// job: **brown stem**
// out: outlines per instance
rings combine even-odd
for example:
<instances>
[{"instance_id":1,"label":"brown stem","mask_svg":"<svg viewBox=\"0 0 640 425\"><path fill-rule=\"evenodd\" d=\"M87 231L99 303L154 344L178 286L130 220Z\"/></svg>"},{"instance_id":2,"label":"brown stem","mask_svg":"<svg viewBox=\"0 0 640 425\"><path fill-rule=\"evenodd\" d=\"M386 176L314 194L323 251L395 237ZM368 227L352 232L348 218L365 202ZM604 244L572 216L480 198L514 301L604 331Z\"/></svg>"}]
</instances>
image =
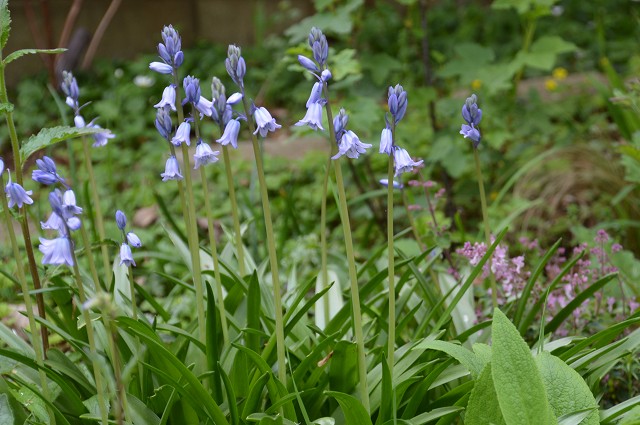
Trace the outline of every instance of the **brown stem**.
<instances>
[{"instance_id":1,"label":"brown stem","mask_svg":"<svg viewBox=\"0 0 640 425\"><path fill-rule=\"evenodd\" d=\"M58 45L61 47L65 47L68 45L71 35L73 29L75 25L76 20L82 8L83 0L74 0L68 12L60 37Z\"/></svg>"},{"instance_id":2,"label":"brown stem","mask_svg":"<svg viewBox=\"0 0 640 425\"><path fill-rule=\"evenodd\" d=\"M83 69L89 68L92 62L98 47L111 21L118 9L121 3L121 0L112 0L112 1L100 22L96 30L83 60L81 67Z\"/></svg>"}]
</instances>

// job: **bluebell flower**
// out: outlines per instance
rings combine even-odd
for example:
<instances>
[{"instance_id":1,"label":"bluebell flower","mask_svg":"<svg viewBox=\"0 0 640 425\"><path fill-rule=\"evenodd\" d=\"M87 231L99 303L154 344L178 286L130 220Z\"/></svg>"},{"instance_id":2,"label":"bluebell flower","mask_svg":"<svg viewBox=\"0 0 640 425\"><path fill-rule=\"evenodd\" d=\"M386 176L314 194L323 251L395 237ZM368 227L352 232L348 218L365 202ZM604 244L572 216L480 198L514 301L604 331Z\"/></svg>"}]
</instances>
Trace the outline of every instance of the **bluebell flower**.
<instances>
[{"instance_id":1,"label":"bluebell flower","mask_svg":"<svg viewBox=\"0 0 640 425\"><path fill-rule=\"evenodd\" d=\"M394 155L395 177L403 173L412 171L413 167L420 166L423 162L423 160L416 162L412 160L412 159L406 150L395 145L394 150Z\"/></svg>"},{"instance_id":2,"label":"bluebell flower","mask_svg":"<svg viewBox=\"0 0 640 425\"><path fill-rule=\"evenodd\" d=\"M69 229L73 231L74 231L78 230L81 226L81 220L77 217L70 217L70 218L66 220L66 224Z\"/></svg>"},{"instance_id":3,"label":"bluebell flower","mask_svg":"<svg viewBox=\"0 0 640 425\"><path fill-rule=\"evenodd\" d=\"M393 180L392 184L394 189L401 189L405 186L403 184L394 180ZM382 186L387 187L388 187L388 179L381 179L379 182Z\"/></svg>"},{"instance_id":4,"label":"bluebell flower","mask_svg":"<svg viewBox=\"0 0 640 425\"><path fill-rule=\"evenodd\" d=\"M309 106L305 115L302 120L299 121L294 125L299 126L308 125L311 129L315 130L319 129L324 130L321 124L323 114L322 110L322 106L320 102L315 102Z\"/></svg>"},{"instance_id":5,"label":"bluebell flower","mask_svg":"<svg viewBox=\"0 0 640 425\"><path fill-rule=\"evenodd\" d=\"M131 266L136 266L136 264L132 256L132 254L130 246L126 243L122 243L120 249L120 265L124 265L128 267Z\"/></svg>"},{"instance_id":6,"label":"bluebell flower","mask_svg":"<svg viewBox=\"0 0 640 425\"><path fill-rule=\"evenodd\" d=\"M74 123L77 128L85 128L86 126L86 124L84 118L80 115L79 114L74 116Z\"/></svg>"},{"instance_id":7,"label":"bluebell flower","mask_svg":"<svg viewBox=\"0 0 640 425\"><path fill-rule=\"evenodd\" d=\"M381 136L380 147L379 152L382 154L391 155L393 148L393 137L392 130L386 126L382 131Z\"/></svg>"},{"instance_id":8,"label":"bluebell flower","mask_svg":"<svg viewBox=\"0 0 640 425\"><path fill-rule=\"evenodd\" d=\"M211 163L217 162L219 153L218 151L213 151L209 145L200 140L196 146L196 151L194 155L195 164L194 169L198 169L200 166L205 165Z\"/></svg>"},{"instance_id":9,"label":"bluebell flower","mask_svg":"<svg viewBox=\"0 0 640 425\"><path fill-rule=\"evenodd\" d=\"M67 71L62 71L62 77L61 88L63 92L66 96L66 104L75 110L79 108L78 100L79 96L79 88L76 80L72 73Z\"/></svg>"},{"instance_id":10,"label":"bluebell flower","mask_svg":"<svg viewBox=\"0 0 640 425\"><path fill-rule=\"evenodd\" d=\"M150 69L161 74L172 74L173 72L173 68L172 66L165 63L159 62L151 62L149 66L149 70Z\"/></svg>"},{"instance_id":11,"label":"bluebell flower","mask_svg":"<svg viewBox=\"0 0 640 425\"><path fill-rule=\"evenodd\" d=\"M318 64L322 67L327 64L326 63L328 55L328 45L326 37L320 29L313 27L310 32L308 40L313 53L314 58Z\"/></svg>"},{"instance_id":12,"label":"bluebell flower","mask_svg":"<svg viewBox=\"0 0 640 425\"><path fill-rule=\"evenodd\" d=\"M39 249L43 255L42 264L44 265L48 264L55 265L67 265L73 268L74 264L72 249L73 249L71 240L66 236L63 235L54 239L49 239L39 238L40 242Z\"/></svg>"},{"instance_id":13,"label":"bluebell flower","mask_svg":"<svg viewBox=\"0 0 640 425\"><path fill-rule=\"evenodd\" d=\"M320 72L320 70L314 61L302 55L298 55L298 62L306 69L312 72L312 73L316 73Z\"/></svg>"},{"instance_id":14,"label":"bluebell flower","mask_svg":"<svg viewBox=\"0 0 640 425\"><path fill-rule=\"evenodd\" d=\"M339 112L336 116L333 121L336 141L339 141L343 133L346 129L348 122L349 118L344 108L341 108Z\"/></svg>"},{"instance_id":15,"label":"bluebell flower","mask_svg":"<svg viewBox=\"0 0 640 425\"><path fill-rule=\"evenodd\" d=\"M175 85L171 84L164 89L160 102L154 105L155 108L163 108L164 106L168 106L174 111L176 111L175 100L176 102L176 94Z\"/></svg>"},{"instance_id":16,"label":"bluebell flower","mask_svg":"<svg viewBox=\"0 0 640 425\"><path fill-rule=\"evenodd\" d=\"M224 146L231 144L235 150L237 148L237 141L240 129L240 124L239 120L235 119L230 119L227 123L221 138L215 141L219 143Z\"/></svg>"},{"instance_id":17,"label":"bluebell flower","mask_svg":"<svg viewBox=\"0 0 640 425\"><path fill-rule=\"evenodd\" d=\"M188 147L190 144L190 131L191 127L189 122L186 120L180 124L178 128L174 137L172 138L171 143L176 146L180 146L181 143L186 143Z\"/></svg>"},{"instance_id":18,"label":"bluebell flower","mask_svg":"<svg viewBox=\"0 0 640 425\"><path fill-rule=\"evenodd\" d=\"M199 100L195 105L196 109L203 115L211 117L213 112L213 102L209 101L209 100L202 96L200 96Z\"/></svg>"},{"instance_id":19,"label":"bluebell flower","mask_svg":"<svg viewBox=\"0 0 640 425\"><path fill-rule=\"evenodd\" d=\"M177 31L170 25L164 27L161 34L164 43L159 43L158 48L158 52L161 58L165 63L179 67L183 61L183 54L181 50L181 39Z\"/></svg>"},{"instance_id":20,"label":"bluebell flower","mask_svg":"<svg viewBox=\"0 0 640 425\"><path fill-rule=\"evenodd\" d=\"M253 113L255 122L257 127L253 134L259 133L261 137L265 137L269 131L274 132L276 129L281 128L281 125L277 124L275 120L271 115L266 108L263 107L255 108Z\"/></svg>"},{"instance_id":21,"label":"bluebell flower","mask_svg":"<svg viewBox=\"0 0 640 425\"><path fill-rule=\"evenodd\" d=\"M16 205L21 208L26 204L28 205L33 204L33 200L29 196L33 194L31 190L25 191L23 187L17 183L13 183L11 179L11 175L9 173L9 180L5 188L5 192L7 196L8 200L8 207L11 208Z\"/></svg>"},{"instance_id":22,"label":"bluebell flower","mask_svg":"<svg viewBox=\"0 0 640 425\"><path fill-rule=\"evenodd\" d=\"M391 114L394 118L394 122L397 124L404 116L406 112L408 102L407 101L407 93L400 84L399 84L394 87L389 87L388 92L388 104L389 110Z\"/></svg>"},{"instance_id":23,"label":"bluebell flower","mask_svg":"<svg viewBox=\"0 0 640 425\"><path fill-rule=\"evenodd\" d=\"M175 180L182 180L183 176L180 173L179 164L176 157L172 155L167 159L165 167L165 172L160 175L163 177L162 181Z\"/></svg>"},{"instance_id":24,"label":"bluebell flower","mask_svg":"<svg viewBox=\"0 0 640 425\"><path fill-rule=\"evenodd\" d=\"M71 189L67 189L62 196L61 208L63 212L62 217L67 218L83 213L83 209L77 206L76 201L75 193Z\"/></svg>"},{"instance_id":25,"label":"bluebell flower","mask_svg":"<svg viewBox=\"0 0 640 425\"><path fill-rule=\"evenodd\" d=\"M155 126L158 131L164 138L168 140L171 138L172 130L172 120L171 116L169 112L170 106L166 106L162 108L158 108L156 115Z\"/></svg>"},{"instance_id":26,"label":"bluebell flower","mask_svg":"<svg viewBox=\"0 0 640 425\"><path fill-rule=\"evenodd\" d=\"M0 158L0 174L1 176L4 171L4 162L2 158Z\"/></svg>"},{"instance_id":27,"label":"bluebell flower","mask_svg":"<svg viewBox=\"0 0 640 425\"><path fill-rule=\"evenodd\" d=\"M371 144L362 143L354 132L350 130L343 131L343 133L338 144L339 152L331 158L334 160L344 155L348 157L354 159L358 159L359 155L366 152L366 149L371 147Z\"/></svg>"},{"instance_id":28,"label":"bluebell flower","mask_svg":"<svg viewBox=\"0 0 640 425\"><path fill-rule=\"evenodd\" d=\"M468 98L467 98L462 108L462 115L467 124L462 124L460 132L461 135L472 140L475 149L479 146L481 139L481 135L479 129L477 128L482 118L482 110L477 107L477 95L473 94Z\"/></svg>"},{"instance_id":29,"label":"bluebell flower","mask_svg":"<svg viewBox=\"0 0 640 425\"><path fill-rule=\"evenodd\" d=\"M234 45L229 45L228 50L228 55L225 61L225 66L227 71L229 75L232 79L240 88L244 87L243 81L246 70L246 65L244 60L241 54L241 49Z\"/></svg>"},{"instance_id":30,"label":"bluebell flower","mask_svg":"<svg viewBox=\"0 0 640 425\"><path fill-rule=\"evenodd\" d=\"M191 103L196 104L200 101L201 93L199 83L199 79L189 75L183 79L183 87L185 94L182 104Z\"/></svg>"},{"instance_id":31,"label":"bluebell flower","mask_svg":"<svg viewBox=\"0 0 640 425\"><path fill-rule=\"evenodd\" d=\"M40 222L42 230L59 230L64 229L65 222L62 219L56 212L52 212L48 219L44 222Z\"/></svg>"},{"instance_id":32,"label":"bluebell flower","mask_svg":"<svg viewBox=\"0 0 640 425\"><path fill-rule=\"evenodd\" d=\"M323 86L320 82L315 82L313 86L306 104L306 108L308 108L313 104L319 102L321 98Z\"/></svg>"},{"instance_id":33,"label":"bluebell flower","mask_svg":"<svg viewBox=\"0 0 640 425\"><path fill-rule=\"evenodd\" d=\"M130 245L136 248L140 248L142 245L141 241L138 236L134 233L129 231L126 235L127 240Z\"/></svg>"},{"instance_id":34,"label":"bluebell flower","mask_svg":"<svg viewBox=\"0 0 640 425\"><path fill-rule=\"evenodd\" d=\"M233 93L226 101L226 104L229 105L234 105L242 100L243 96L242 93L236 92L237 93Z\"/></svg>"},{"instance_id":35,"label":"bluebell flower","mask_svg":"<svg viewBox=\"0 0 640 425\"><path fill-rule=\"evenodd\" d=\"M108 140L117 137L110 130L107 130L92 134L94 140L93 147L101 147L105 146L108 142ZM87 126L96 129L102 129L99 125L91 123Z\"/></svg>"},{"instance_id":36,"label":"bluebell flower","mask_svg":"<svg viewBox=\"0 0 640 425\"><path fill-rule=\"evenodd\" d=\"M32 179L37 182L47 185L51 185L55 184L59 182L65 185L65 180L57 172L56 166L52 159L45 155L42 159L37 159L36 164L38 168L32 171Z\"/></svg>"},{"instance_id":37,"label":"bluebell flower","mask_svg":"<svg viewBox=\"0 0 640 425\"><path fill-rule=\"evenodd\" d=\"M117 210L115 214L116 223L119 229L123 231L125 229L127 222L126 216L124 212L120 210Z\"/></svg>"},{"instance_id":38,"label":"bluebell flower","mask_svg":"<svg viewBox=\"0 0 640 425\"><path fill-rule=\"evenodd\" d=\"M322 82L326 82L330 80L332 78L332 74L330 70L328 69L324 69L321 74L321 78L320 78Z\"/></svg>"}]
</instances>

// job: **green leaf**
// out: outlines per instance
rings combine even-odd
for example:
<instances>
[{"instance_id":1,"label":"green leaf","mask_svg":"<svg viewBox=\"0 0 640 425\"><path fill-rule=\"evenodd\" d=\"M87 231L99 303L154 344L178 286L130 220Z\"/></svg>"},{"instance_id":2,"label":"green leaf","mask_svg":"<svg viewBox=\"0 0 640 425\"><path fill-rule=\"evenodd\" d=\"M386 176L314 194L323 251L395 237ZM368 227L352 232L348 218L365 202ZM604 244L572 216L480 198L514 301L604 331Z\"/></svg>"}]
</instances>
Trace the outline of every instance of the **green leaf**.
<instances>
[{"instance_id":1,"label":"green leaf","mask_svg":"<svg viewBox=\"0 0 640 425\"><path fill-rule=\"evenodd\" d=\"M0 424L7 425L14 425L14 416L12 408L11 408L7 394L0 394Z\"/></svg>"},{"instance_id":2,"label":"green leaf","mask_svg":"<svg viewBox=\"0 0 640 425\"><path fill-rule=\"evenodd\" d=\"M630 411L640 405L640 395L638 395L601 412L600 417L601 424L609 424L614 422L618 418L625 413Z\"/></svg>"},{"instance_id":3,"label":"green leaf","mask_svg":"<svg viewBox=\"0 0 640 425\"><path fill-rule=\"evenodd\" d=\"M48 147L59 142L83 136L96 134L101 132L108 131L104 129L84 128L80 128L65 126L57 126L59 127L46 128L42 129L38 134L30 137L27 141L22 143L20 150L21 162L24 163L29 156L41 149Z\"/></svg>"},{"instance_id":4,"label":"green leaf","mask_svg":"<svg viewBox=\"0 0 640 425\"><path fill-rule=\"evenodd\" d=\"M491 368L491 364L487 364L476 381L473 389L470 395L465 416L465 423L468 425L475 425L494 424L498 425L505 424L505 422L501 412L493 382Z\"/></svg>"},{"instance_id":5,"label":"green leaf","mask_svg":"<svg viewBox=\"0 0 640 425\"><path fill-rule=\"evenodd\" d=\"M585 417L585 419L578 423L582 425L599 425L598 405L591 391L581 376L572 368L560 359L547 352L543 352L534 358L544 384L550 405L557 418L565 415L569 415L583 409L591 409L591 413Z\"/></svg>"},{"instance_id":6,"label":"green leaf","mask_svg":"<svg viewBox=\"0 0 640 425\"><path fill-rule=\"evenodd\" d=\"M65 52L68 49L64 48L58 48L54 49L23 49L15 51L10 54L5 58L3 62L5 66L11 62L25 55L30 54L42 53L43 54L57 54Z\"/></svg>"},{"instance_id":7,"label":"green leaf","mask_svg":"<svg viewBox=\"0 0 640 425\"><path fill-rule=\"evenodd\" d=\"M340 392L332 391L325 391L325 394L336 399L340 405L345 416L346 424L351 425L372 425L371 418L359 400L352 396Z\"/></svg>"},{"instance_id":8,"label":"green leaf","mask_svg":"<svg viewBox=\"0 0 640 425\"><path fill-rule=\"evenodd\" d=\"M222 399L222 383L219 368L218 370L219 358L218 335L217 314L216 303L210 283L205 283L207 295L206 336L206 353L208 369L212 372L211 380L213 384L213 389L212 394L214 399L219 403Z\"/></svg>"},{"instance_id":9,"label":"green leaf","mask_svg":"<svg viewBox=\"0 0 640 425\"><path fill-rule=\"evenodd\" d=\"M22 387L12 392L13 396L24 406L37 418L44 423L51 423L51 419L45 402L33 391L26 387Z\"/></svg>"},{"instance_id":10,"label":"green leaf","mask_svg":"<svg viewBox=\"0 0 640 425\"><path fill-rule=\"evenodd\" d=\"M474 353L458 344L450 342L438 340L433 340L431 341L425 341L416 345L415 349L428 349L441 351L454 358L468 369L473 377L477 379L480 375L485 365L481 358Z\"/></svg>"},{"instance_id":11,"label":"green leaf","mask_svg":"<svg viewBox=\"0 0 640 425\"><path fill-rule=\"evenodd\" d=\"M555 55L572 52L577 50L577 46L573 43L569 42L558 36L542 36L535 41L532 45L530 51L533 53L540 53L544 52L549 53Z\"/></svg>"},{"instance_id":12,"label":"green leaf","mask_svg":"<svg viewBox=\"0 0 640 425\"><path fill-rule=\"evenodd\" d=\"M138 425L160 425L160 418L151 410L140 400L134 396L130 394L126 394L126 398L128 403L129 410L133 424Z\"/></svg>"},{"instance_id":13,"label":"green leaf","mask_svg":"<svg viewBox=\"0 0 640 425\"><path fill-rule=\"evenodd\" d=\"M516 328L502 312L497 307L494 311L492 330L493 346L492 361L492 376L497 396L505 422L514 425L539 424L544 425L557 423L555 416L548 401L542 379L529 348Z\"/></svg>"},{"instance_id":14,"label":"green leaf","mask_svg":"<svg viewBox=\"0 0 640 425\"><path fill-rule=\"evenodd\" d=\"M8 0L0 0L0 49L3 49L6 45L10 34L11 24L11 20L10 13L8 5Z\"/></svg>"},{"instance_id":15,"label":"green leaf","mask_svg":"<svg viewBox=\"0 0 640 425\"><path fill-rule=\"evenodd\" d=\"M352 392L358 381L357 358L357 346L354 342L342 340L337 342L333 350L333 354L331 358L329 372L329 378L330 388L347 393Z\"/></svg>"}]
</instances>

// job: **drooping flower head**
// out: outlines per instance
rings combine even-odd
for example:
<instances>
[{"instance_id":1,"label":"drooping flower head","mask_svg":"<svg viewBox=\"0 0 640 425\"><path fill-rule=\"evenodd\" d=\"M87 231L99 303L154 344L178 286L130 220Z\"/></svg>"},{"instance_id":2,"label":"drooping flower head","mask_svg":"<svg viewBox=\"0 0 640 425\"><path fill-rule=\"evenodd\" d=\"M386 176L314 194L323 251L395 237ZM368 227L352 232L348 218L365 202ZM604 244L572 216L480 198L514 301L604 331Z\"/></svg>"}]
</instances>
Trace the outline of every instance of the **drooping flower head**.
<instances>
[{"instance_id":1,"label":"drooping flower head","mask_svg":"<svg viewBox=\"0 0 640 425\"><path fill-rule=\"evenodd\" d=\"M65 235L61 235L57 238L53 239L49 239L39 238L40 242L39 249L43 255L42 264L45 265L49 264L54 265L68 265L69 267L73 267L74 263L72 250L73 248L71 240Z\"/></svg>"},{"instance_id":2,"label":"drooping flower head","mask_svg":"<svg viewBox=\"0 0 640 425\"><path fill-rule=\"evenodd\" d=\"M395 145L394 150L394 155L395 177L403 173L412 171L414 167L419 166L424 162L421 160L416 162L412 160L412 159L406 150Z\"/></svg>"},{"instance_id":3,"label":"drooping flower head","mask_svg":"<svg viewBox=\"0 0 640 425\"><path fill-rule=\"evenodd\" d=\"M346 131L346 127L348 123L349 119L348 115L343 107L341 108L338 114L334 118L334 126L336 141L337 143L341 137L343 132Z\"/></svg>"},{"instance_id":4,"label":"drooping flower head","mask_svg":"<svg viewBox=\"0 0 640 425\"><path fill-rule=\"evenodd\" d=\"M335 160L344 155L348 157L354 159L358 159L359 155L366 152L366 149L371 147L371 144L362 143L358 137L354 132L350 130L346 130L342 135L338 144L338 153L331 158Z\"/></svg>"},{"instance_id":5,"label":"drooping flower head","mask_svg":"<svg viewBox=\"0 0 640 425\"><path fill-rule=\"evenodd\" d=\"M30 190L26 192L23 187L17 183L12 183L10 172L9 174L9 180L5 187L5 192L7 196L8 200L8 207L11 208L16 205L21 209L24 205L28 205L33 204L33 200L29 197L34 193Z\"/></svg>"},{"instance_id":6,"label":"drooping flower head","mask_svg":"<svg viewBox=\"0 0 640 425\"><path fill-rule=\"evenodd\" d=\"M115 214L116 223L119 229L122 231L125 229L127 222L126 216L124 212L120 210L117 210Z\"/></svg>"},{"instance_id":7,"label":"drooping flower head","mask_svg":"<svg viewBox=\"0 0 640 425\"><path fill-rule=\"evenodd\" d=\"M141 241L137 235L135 233L131 232L127 232L126 237L128 243L132 246L136 248L138 248L142 247L142 245Z\"/></svg>"},{"instance_id":8,"label":"drooping flower head","mask_svg":"<svg viewBox=\"0 0 640 425\"><path fill-rule=\"evenodd\" d=\"M242 89L244 88L243 78L246 72L246 66L245 61L241 55L241 49L235 45L229 45L228 50L228 55L225 61L225 66L227 71L229 75L236 84Z\"/></svg>"},{"instance_id":9,"label":"drooping flower head","mask_svg":"<svg viewBox=\"0 0 640 425\"><path fill-rule=\"evenodd\" d=\"M389 110L391 114L394 119L394 123L397 124L404 116L406 112L408 102L407 99L407 93L399 83L394 87L389 86L388 93L388 104Z\"/></svg>"},{"instance_id":10,"label":"drooping flower head","mask_svg":"<svg viewBox=\"0 0 640 425\"><path fill-rule=\"evenodd\" d=\"M181 39L177 31L170 25L164 27L161 33L163 43L158 43L158 52L160 57L163 62L152 62L149 67L153 71L163 74L171 74L183 63L184 57L183 53L181 50Z\"/></svg>"},{"instance_id":11,"label":"drooping flower head","mask_svg":"<svg viewBox=\"0 0 640 425\"><path fill-rule=\"evenodd\" d=\"M302 119L295 124L297 126L302 126L307 125L313 130L323 130L322 123L323 111L321 102L314 102L309 106L305 115Z\"/></svg>"},{"instance_id":12,"label":"drooping flower head","mask_svg":"<svg viewBox=\"0 0 640 425\"><path fill-rule=\"evenodd\" d=\"M132 252L130 247L128 243L123 242L121 245L120 250L120 265L131 266L136 266L136 264L132 256Z\"/></svg>"},{"instance_id":13,"label":"drooping flower head","mask_svg":"<svg viewBox=\"0 0 640 425\"><path fill-rule=\"evenodd\" d=\"M41 159L37 159L36 164L38 168L32 171L32 179L35 181L45 185L51 185L55 184L59 182L66 186L64 178L60 176L57 172L56 164L54 162L50 157L45 156Z\"/></svg>"},{"instance_id":14,"label":"drooping flower head","mask_svg":"<svg viewBox=\"0 0 640 425\"><path fill-rule=\"evenodd\" d=\"M182 180L183 178L180 172L179 165L176 157L172 155L167 159L165 167L165 171L160 175L163 177L162 181L175 180Z\"/></svg>"},{"instance_id":15,"label":"drooping flower head","mask_svg":"<svg viewBox=\"0 0 640 425\"><path fill-rule=\"evenodd\" d=\"M477 148L481 140L481 135L479 129L477 128L482 118L482 110L478 108L476 95L472 93L472 96L466 99L465 103L462 108L462 115L467 124L462 124L460 134L469 139L472 140L474 148Z\"/></svg>"},{"instance_id":16,"label":"drooping flower head","mask_svg":"<svg viewBox=\"0 0 640 425\"><path fill-rule=\"evenodd\" d=\"M118 227L122 233L123 240L120 251L120 265L131 266L136 266L132 256L131 247L140 248L142 245L141 241L135 233L131 232L126 232L126 225L127 223L125 214L121 210L117 210L115 216Z\"/></svg>"},{"instance_id":17,"label":"drooping flower head","mask_svg":"<svg viewBox=\"0 0 640 425\"><path fill-rule=\"evenodd\" d=\"M190 136L191 126L188 119L179 125L175 135L171 140L171 143L176 146L180 146L184 142L188 147L190 144Z\"/></svg>"},{"instance_id":18,"label":"drooping flower head","mask_svg":"<svg viewBox=\"0 0 640 425\"><path fill-rule=\"evenodd\" d=\"M66 96L66 104L75 110L79 109L78 97L79 99L79 88L76 80L72 73L67 71L62 71L62 77L61 88L63 92Z\"/></svg>"},{"instance_id":19,"label":"drooping flower head","mask_svg":"<svg viewBox=\"0 0 640 425\"><path fill-rule=\"evenodd\" d=\"M182 102L183 105L189 102L195 105L200 101L201 93L199 82L199 79L189 75L183 79L183 86L185 94L185 97Z\"/></svg>"},{"instance_id":20,"label":"drooping flower head","mask_svg":"<svg viewBox=\"0 0 640 425\"><path fill-rule=\"evenodd\" d=\"M237 141L240 129L240 123L238 119L230 119L227 123L221 138L215 141L219 143L224 146L231 144L235 150L238 146Z\"/></svg>"},{"instance_id":21,"label":"drooping flower head","mask_svg":"<svg viewBox=\"0 0 640 425\"><path fill-rule=\"evenodd\" d=\"M218 151L213 151L209 145L210 144L205 143L200 139L196 147L196 151L194 155L195 164L194 169L198 169L200 166L205 165L211 163L217 162L219 153Z\"/></svg>"},{"instance_id":22,"label":"drooping flower head","mask_svg":"<svg viewBox=\"0 0 640 425\"><path fill-rule=\"evenodd\" d=\"M176 94L175 85L171 84L163 90L161 101L154 105L155 108L162 108L166 106L170 107L172 111L176 111L175 101L176 99Z\"/></svg>"},{"instance_id":23,"label":"drooping flower head","mask_svg":"<svg viewBox=\"0 0 640 425\"><path fill-rule=\"evenodd\" d=\"M253 115L256 126L257 127L253 134L259 133L261 137L266 137L268 132L274 132L276 129L281 128L281 125L277 124L275 120L271 115L267 109L263 107L254 107Z\"/></svg>"},{"instance_id":24,"label":"drooping flower head","mask_svg":"<svg viewBox=\"0 0 640 425\"><path fill-rule=\"evenodd\" d=\"M379 152L382 154L391 155L393 151L393 145L394 147L393 139L393 135L392 131L389 127L385 127L382 131L381 136L380 147Z\"/></svg>"}]
</instances>

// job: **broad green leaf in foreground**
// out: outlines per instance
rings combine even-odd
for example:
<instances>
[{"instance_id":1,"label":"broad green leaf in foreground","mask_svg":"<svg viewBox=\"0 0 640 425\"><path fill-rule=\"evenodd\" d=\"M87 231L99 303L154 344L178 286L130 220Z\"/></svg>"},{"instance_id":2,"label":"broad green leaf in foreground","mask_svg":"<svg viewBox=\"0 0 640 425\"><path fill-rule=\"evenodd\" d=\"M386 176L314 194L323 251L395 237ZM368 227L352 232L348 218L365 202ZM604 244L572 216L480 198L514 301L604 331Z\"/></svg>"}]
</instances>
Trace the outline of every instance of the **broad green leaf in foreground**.
<instances>
[{"instance_id":1,"label":"broad green leaf in foreground","mask_svg":"<svg viewBox=\"0 0 640 425\"><path fill-rule=\"evenodd\" d=\"M85 128L80 128L65 126L59 126L55 127L42 129L39 133L30 137L27 141L22 143L20 150L21 162L24 163L28 157L39 150L47 147L62 141L87 135L91 135L107 131L110 131L105 129Z\"/></svg>"},{"instance_id":2,"label":"broad green leaf in foreground","mask_svg":"<svg viewBox=\"0 0 640 425\"><path fill-rule=\"evenodd\" d=\"M55 49L21 49L13 52L6 57L3 62L5 65L25 55L30 54L34 54L38 53L43 54L57 54L65 52L68 49L62 48L57 48Z\"/></svg>"},{"instance_id":3,"label":"broad green leaf in foreground","mask_svg":"<svg viewBox=\"0 0 640 425\"><path fill-rule=\"evenodd\" d=\"M501 425L505 424L498 401L492 377L491 364L486 365L476 382L470 395L465 416L465 423L468 425L482 425L491 423L497 425Z\"/></svg>"},{"instance_id":4,"label":"broad green leaf in foreground","mask_svg":"<svg viewBox=\"0 0 640 425\"><path fill-rule=\"evenodd\" d=\"M542 379L530 350L516 328L502 312L497 307L494 311L492 328L493 344L493 349L491 365L494 384L501 410L506 423L515 425L538 424L542 425L551 424L556 424L557 420L549 403Z\"/></svg>"},{"instance_id":5,"label":"broad green leaf in foreground","mask_svg":"<svg viewBox=\"0 0 640 425\"><path fill-rule=\"evenodd\" d=\"M347 425L372 425L371 419L369 415L358 399L354 397L344 393L333 391L326 391L325 394L336 399L343 411Z\"/></svg>"}]
</instances>

